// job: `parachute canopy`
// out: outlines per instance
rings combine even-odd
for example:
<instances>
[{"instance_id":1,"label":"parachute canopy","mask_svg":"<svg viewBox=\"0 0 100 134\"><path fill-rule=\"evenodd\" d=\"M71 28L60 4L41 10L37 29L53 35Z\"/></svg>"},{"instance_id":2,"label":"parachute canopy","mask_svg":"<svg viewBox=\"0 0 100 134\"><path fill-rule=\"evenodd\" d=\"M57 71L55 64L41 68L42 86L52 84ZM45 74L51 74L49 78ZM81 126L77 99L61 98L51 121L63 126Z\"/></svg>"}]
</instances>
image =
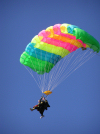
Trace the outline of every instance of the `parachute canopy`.
<instances>
[{"instance_id":1,"label":"parachute canopy","mask_svg":"<svg viewBox=\"0 0 100 134\"><path fill-rule=\"evenodd\" d=\"M92 51L99 52L100 50L100 45L98 41L92 36L85 31L74 25L63 23L65 24L57 24L53 26L48 27L46 30L42 30L38 35L36 35L26 47L20 58L20 62L24 65L30 67L31 69L39 74L49 73L54 66L63 58L74 51L75 51L80 48L89 48L94 50Z\"/></svg>"}]
</instances>

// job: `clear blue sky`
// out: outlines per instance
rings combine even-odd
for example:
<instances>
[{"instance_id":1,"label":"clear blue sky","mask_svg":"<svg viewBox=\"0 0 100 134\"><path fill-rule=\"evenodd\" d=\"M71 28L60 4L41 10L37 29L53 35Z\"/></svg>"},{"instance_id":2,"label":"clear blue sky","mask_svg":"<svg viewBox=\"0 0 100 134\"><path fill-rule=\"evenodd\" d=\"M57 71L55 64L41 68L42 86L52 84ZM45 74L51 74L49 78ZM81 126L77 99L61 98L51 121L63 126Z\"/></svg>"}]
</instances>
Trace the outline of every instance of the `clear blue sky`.
<instances>
[{"instance_id":1,"label":"clear blue sky","mask_svg":"<svg viewBox=\"0 0 100 134\"><path fill-rule=\"evenodd\" d=\"M77 70L71 75L62 83L57 87L49 97L48 100L51 106L48 110L44 112L45 118L40 120L40 114L36 111L30 112L29 108L35 105L40 97L41 96L41 92L34 81L30 74L26 70L22 64L20 64L19 59L21 54L24 50L26 46L31 40L35 36L42 30L46 28L55 24L61 23L67 23L79 26L80 27L92 35L100 42L100 0L50 0L52 1L44 0L1 0L0 3L0 48L1 46L0 53L1 60L0 65L0 81L1 79L0 86L0 134L27 134L31 133L38 134L45 134L43 133L53 134L100 134L100 56L96 55Z\"/></svg>"}]
</instances>

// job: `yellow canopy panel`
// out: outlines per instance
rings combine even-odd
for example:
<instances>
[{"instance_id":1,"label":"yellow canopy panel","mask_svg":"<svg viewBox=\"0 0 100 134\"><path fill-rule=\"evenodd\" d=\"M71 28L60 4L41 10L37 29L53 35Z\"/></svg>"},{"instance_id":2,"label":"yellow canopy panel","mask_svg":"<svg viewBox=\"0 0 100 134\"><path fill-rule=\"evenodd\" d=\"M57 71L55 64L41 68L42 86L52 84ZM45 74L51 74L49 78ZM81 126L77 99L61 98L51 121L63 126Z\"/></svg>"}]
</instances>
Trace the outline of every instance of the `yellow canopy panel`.
<instances>
[{"instance_id":1,"label":"yellow canopy panel","mask_svg":"<svg viewBox=\"0 0 100 134\"><path fill-rule=\"evenodd\" d=\"M51 94L52 92L49 90L42 92L47 95Z\"/></svg>"}]
</instances>

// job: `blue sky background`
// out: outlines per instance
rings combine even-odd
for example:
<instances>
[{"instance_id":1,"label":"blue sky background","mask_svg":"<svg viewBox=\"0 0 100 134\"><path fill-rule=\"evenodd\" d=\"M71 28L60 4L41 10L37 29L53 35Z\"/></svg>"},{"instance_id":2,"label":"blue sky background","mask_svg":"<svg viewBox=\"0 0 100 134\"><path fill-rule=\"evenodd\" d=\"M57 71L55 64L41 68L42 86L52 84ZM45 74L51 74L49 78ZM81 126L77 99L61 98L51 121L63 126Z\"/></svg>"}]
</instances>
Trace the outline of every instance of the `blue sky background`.
<instances>
[{"instance_id":1,"label":"blue sky background","mask_svg":"<svg viewBox=\"0 0 100 134\"><path fill-rule=\"evenodd\" d=\"M22 64L20 64L19 59L21 54L24 50L26 46L31 40L35 36L42 30L46 28L55 24L61 23L67 23L76 25L83 29L89 33L93 36L100 42L100 1L98 0L41 0L0 0L0 43L1 41L0 48L1 46L0 53L1 60L0 63L0 81L1 79L0 86L0 134L27 134L32 133L37 134L41 133L56 134L100 134L100 56L96 55L77 70L58 86L48 98L48 100L51 106L48 110L44 112L45 118L40 120L40 114L36 111L30 112L29 108L37 104L37 100L42 96L41 92L34 81L30 74L26 70Z\"/></svg>"}]
</instances>

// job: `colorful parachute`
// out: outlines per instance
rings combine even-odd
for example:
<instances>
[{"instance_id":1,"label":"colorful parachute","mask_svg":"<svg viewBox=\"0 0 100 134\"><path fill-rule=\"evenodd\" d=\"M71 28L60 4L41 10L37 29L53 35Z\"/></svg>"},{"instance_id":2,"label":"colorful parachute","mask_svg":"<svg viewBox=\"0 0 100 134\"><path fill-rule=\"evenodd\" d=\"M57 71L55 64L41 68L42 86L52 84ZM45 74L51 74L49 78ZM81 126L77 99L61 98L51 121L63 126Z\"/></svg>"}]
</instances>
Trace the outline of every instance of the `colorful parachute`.
<instances>
[{"instance_id":1,"label":"colorful parachute","mask_svg":"<svg viewBox=\"0 0 100 134\"><path fill-rule=\"evenodd\" d=\"M31 43L29 43L20 58L20 62L24 65L29 67L33 70L39 74L49 73L51 69L55 66L57 62L61 60L62 58L76 50L81 47L85 47L86 48L88 47L92 49L97 52L99 52L100 48L100 44L99 43L96 39L86 32L78 27L74 25L66 24L56 24L56 25L48 27L47 29L42 31L32 39Z\"/></svg>"},{"instance_id":2,"label":"colorful parachute","mask_svg":"<svg viewBox=\"0 0 100 134\"><path fill-rule=\"evenodd\" d=\"M51 93L50 90L51 88L51 91L60 83L74 71L78 68L84 63L92 57L94 56L94 53L92 52L97 52L97 54L100 50L100 45L98 41L92 36L83 30L78 27L74 25L63 23L65 24L57 24L53 26L48 27L46 30L42 30L38 35L36 35L26 47L20 58L20 62L27 67L27 66L33 70L33 72L35 71L37 75L38 79L36 82L39 87L42 91L43 92L47 90L48 90L49 94ZM86 52L82 51L83 50L78 48L86 48L90 50L88 51L86 49ZM30 74L34 77L31 71L28 70ZM70 63L71 63L67 70L66 68L69 64ZM73 61L72 58L75 57L75 58ZM93 54L91 57L90 54ZM62 66L61 64L62 61ZM75 55L76 53L76 57Z\"/></svg>"}]
</instances>

